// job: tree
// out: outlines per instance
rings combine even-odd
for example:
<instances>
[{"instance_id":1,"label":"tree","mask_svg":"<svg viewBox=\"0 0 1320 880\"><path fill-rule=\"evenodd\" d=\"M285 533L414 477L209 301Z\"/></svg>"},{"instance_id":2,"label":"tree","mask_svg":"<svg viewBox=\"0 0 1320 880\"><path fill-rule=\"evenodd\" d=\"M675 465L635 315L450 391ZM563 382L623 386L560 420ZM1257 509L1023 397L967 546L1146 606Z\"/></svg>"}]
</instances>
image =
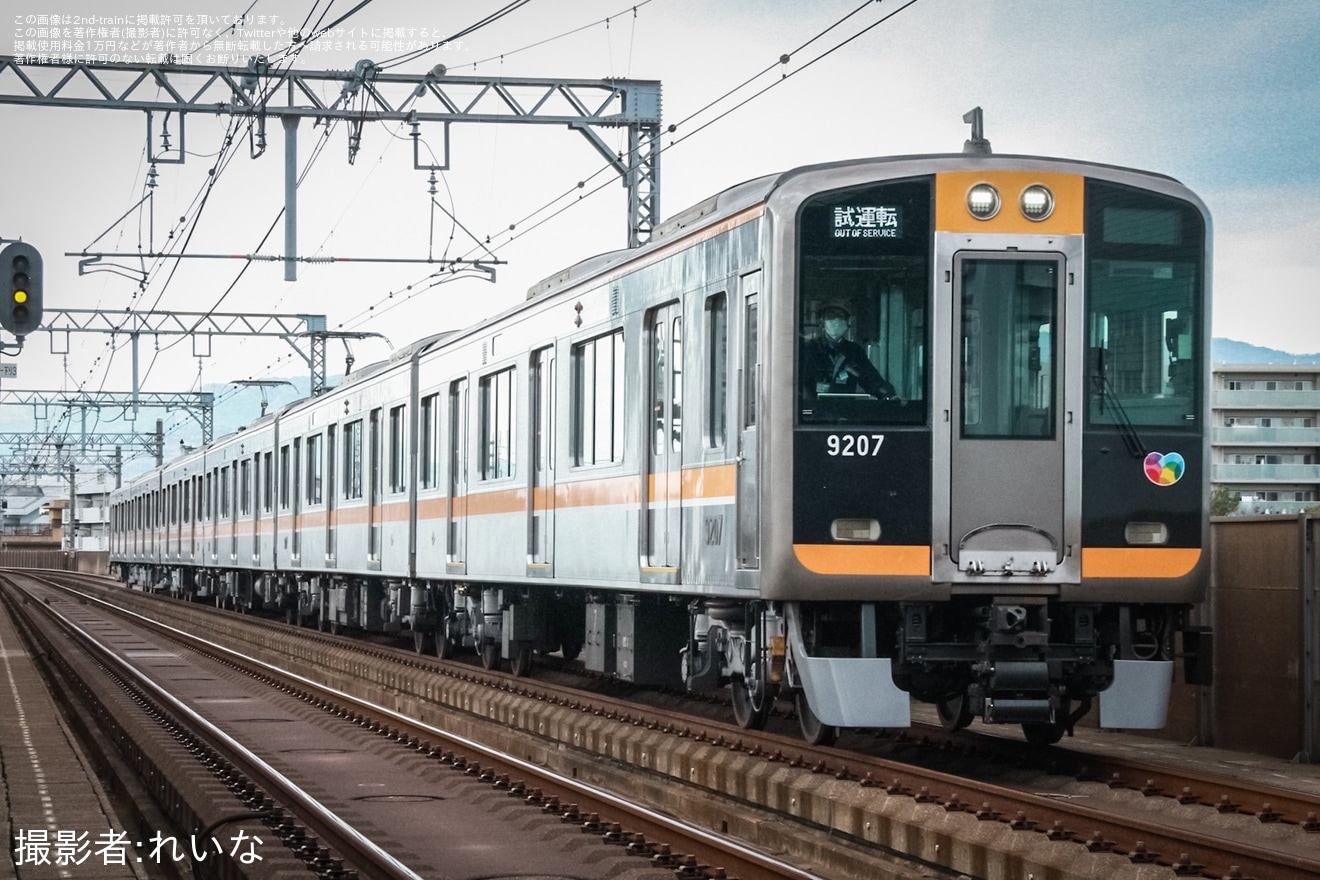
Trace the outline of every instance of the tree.
<instances>
[{"instance_id":1,"label":"tree","mask_svg":"<svg viewBox=\"0 0 1320 880\"><path fill-rule=\"evenodd\" d=\"M1212 489L1209 503L1210 515L1215 516L1225 516L1230 515L1236 511L1241 501L1241 493L1222 486L1217 486Z\"/></svg>"}]
</instances>

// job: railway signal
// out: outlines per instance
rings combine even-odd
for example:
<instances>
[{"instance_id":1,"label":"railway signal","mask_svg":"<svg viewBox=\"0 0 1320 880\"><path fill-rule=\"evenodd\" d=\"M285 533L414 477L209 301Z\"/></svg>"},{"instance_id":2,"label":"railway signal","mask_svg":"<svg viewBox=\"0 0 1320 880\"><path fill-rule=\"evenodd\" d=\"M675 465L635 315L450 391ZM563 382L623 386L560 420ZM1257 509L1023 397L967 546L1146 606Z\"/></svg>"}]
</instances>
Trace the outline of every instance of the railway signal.
<instances>
[{"instance_id":1,"label":"railway signal","mask_svg":"<svg viewBox=\"0 0 1320 880\"><path fill-rule=\"evenodd\" d=\"M42 315L43 260L36 248L24 242L12 242L0 254L0 296L4 297L0 303L0 326L19 337L25 337L40 327Z\"/></svg>"}]
</instances>

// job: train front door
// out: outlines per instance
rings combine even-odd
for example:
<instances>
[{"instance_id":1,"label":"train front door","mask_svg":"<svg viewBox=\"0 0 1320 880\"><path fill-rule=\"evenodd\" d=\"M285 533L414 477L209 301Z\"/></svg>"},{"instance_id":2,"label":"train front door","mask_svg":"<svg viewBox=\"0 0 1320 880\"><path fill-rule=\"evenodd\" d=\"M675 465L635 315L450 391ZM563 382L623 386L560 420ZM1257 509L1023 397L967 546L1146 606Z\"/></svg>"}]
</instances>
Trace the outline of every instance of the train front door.
<instances>
[{"instance_id":1,"label":"train front door","mask_svg":"<svg viewBox=\"0 0 1320 880\"><path fill-rule=\"evenodd\" d=\"M648 465L645 505L646 529L645 568L663 573L676 572L680 563L681 531L682 368L682 316L677 302L651 311L646 325L650 360L647 419Z\"/></svg>"},{"instance_id":2,"label":"train front door","mask_svg":"<svg viewBox=\"0 0 1320 880\"><path fill-rule=\"evenodd\" d=\"M1064 526L1065 471L1064 372L1059 354L1064 349L1064 261L1058 254L970 253L954 257L952 398L950 478L950 555L963 582L987 576L1027 575L1045 578L1060 566L1066 549Z\"/></svg>"}]
</instances>

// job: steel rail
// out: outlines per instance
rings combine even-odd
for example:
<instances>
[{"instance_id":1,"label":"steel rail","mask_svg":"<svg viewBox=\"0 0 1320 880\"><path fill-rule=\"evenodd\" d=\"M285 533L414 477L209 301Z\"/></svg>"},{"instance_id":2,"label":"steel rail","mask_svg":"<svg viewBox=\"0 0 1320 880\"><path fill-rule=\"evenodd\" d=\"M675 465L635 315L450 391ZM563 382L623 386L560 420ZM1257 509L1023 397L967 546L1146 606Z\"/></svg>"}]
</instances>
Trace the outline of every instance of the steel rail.
<instances>
[{"instance_id":1,"label":"steel rail","mask_svg":"<svg viewBox=\"0 0 1320 880\"><path fill-rule=\"evenodd\" d=\"M385 880L425 880L421 876L374 843L254 753L168 692L56 608L46 603L35 603L93 656L155 703L162 713L172 716L176 723L192 731L289 811L325 844L369 877ZM74 592L122 615L124 610L91 596ZM149 619L129 612L141 622ZM33 578L46 585L51 585L46 579ZM171 629L155 623L153 628Z\"/></svg>"},{"instance_id":2,"label":"steel rail","mask_svg":"<svg viewBox=\"0 0 1320 880\"><path fill-rule=\"evenodd\" d=\"M820 880L820 876L723 836L624 799L605 790L491 748L476 741L417 720L389 708L314 681L225 646L64 585L51 584L97 604L190 647L246 669L258 669L265 675L319 696L322 701L351 705L382 720L374 726L397 725L396 737L406 742L424 737L446 744L443 748L427 746L432 755L453 764L461 759L471 769L479 758L482 775L524 776L529 795L554 810L573 805L584 818L596 814L601 825L618 824L625 835L641 835L651 843L667 843L672 849L740 880ZM233 749L236 765L265 769L248 774L260 780L267 769L297 795L300 810L305 799L314 811L328 811L222 731L214 730L226 745L216 749L227 754ZM334 837L322 833L314 821L304 822L325 841L371 842L330 814L325 820L316 812L312 814L321 821L333 821ZM144 679L154 692L164 692L134 669L134 677ZM209 723L181 704L177 705L209 728ZM445 753L450 749L466 751L471 757L458 757ZM381 875L391 878L416 876L410 873Z\"/></svg>"}]
</instances>

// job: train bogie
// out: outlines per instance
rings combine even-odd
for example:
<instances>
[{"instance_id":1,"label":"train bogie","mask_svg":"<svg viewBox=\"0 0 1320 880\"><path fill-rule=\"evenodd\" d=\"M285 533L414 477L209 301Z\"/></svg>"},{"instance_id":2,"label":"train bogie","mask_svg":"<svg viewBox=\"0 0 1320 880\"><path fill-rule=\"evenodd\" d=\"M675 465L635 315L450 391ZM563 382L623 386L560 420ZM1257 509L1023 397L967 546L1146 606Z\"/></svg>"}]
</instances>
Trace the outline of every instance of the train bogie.
<instances>
[{"instance_id":1,"label":"train bogie","mask_svg":"<svg viewBox=\"0 0 1320 880\"><path fill-rule=\"evenodd\" d=\"M825 743L842 728L908 725L912 698L935 703L946 726L1012 722L1040 743L1055 740L1098 700L1103 725L1159 727L1169 692L1177 632L1198 644L1188 614L1207 584L1208 216L1194 196L1169 178L1080 162L970 154L843 162L762 178L731 189L662 225L647 248L590 259L535 286L525 303L474 328L428 338L239 434L152 472L116 495L115 559L123 571L148 572L285 610L292 621L406 634L443 657L463 647L526 674L536 653L578 657L594 673L703 691L729 686L736 721L759 727L777 701L793 701L807 738ZM195 536L168 517L175 489L192 499ZM159 547L157 519L174 529Z\"/></svg>"}]
</instances>

